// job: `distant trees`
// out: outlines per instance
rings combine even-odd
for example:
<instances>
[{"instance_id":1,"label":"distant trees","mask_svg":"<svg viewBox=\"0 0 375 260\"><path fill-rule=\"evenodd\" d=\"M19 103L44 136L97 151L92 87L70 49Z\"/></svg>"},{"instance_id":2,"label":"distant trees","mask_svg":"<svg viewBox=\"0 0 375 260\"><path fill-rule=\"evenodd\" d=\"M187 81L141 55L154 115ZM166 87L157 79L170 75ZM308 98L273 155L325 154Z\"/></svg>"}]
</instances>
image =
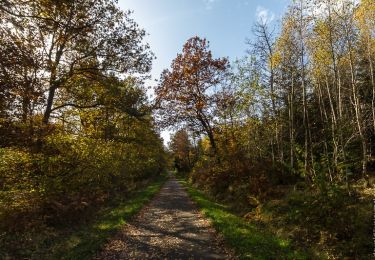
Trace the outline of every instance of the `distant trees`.
<instances>
[{"instance_id":1,"label":"distant trees","mask_svg":"<svg viewBox=\"0 0 375 260\"><path fill-rule=\"evenodd\" d=\"M169 144L169 149L173 152L174 158L174 165L178 171L183 172L189 172L191 169L193 165L193 147L189 139L189 137L188 132L184 129L179 129L171 138L171 140Z\"/></svg>"},{"instance_id":2,"label":"distant trees","mask_svg":"<svg viewBox=\"0 0 375 260\"><path fill-rule=\"evenodd\" d=\"M216 153L217 147L214 135L214 112L217 102L218 97L215 93L215 88L218 87L225 77L229 64L227 59L223 58L214 59L212 55L207 41L198 37L193 37L185 43L182 54L178 54L175 60L173 60L170 70L166 70L162 72L160 83L155 90L156 94L156 101L160 109L160 121L163 126L171 126L182 123L194 130L206 134L209 138L212 148Z\"/></svg>"}]
</instances>

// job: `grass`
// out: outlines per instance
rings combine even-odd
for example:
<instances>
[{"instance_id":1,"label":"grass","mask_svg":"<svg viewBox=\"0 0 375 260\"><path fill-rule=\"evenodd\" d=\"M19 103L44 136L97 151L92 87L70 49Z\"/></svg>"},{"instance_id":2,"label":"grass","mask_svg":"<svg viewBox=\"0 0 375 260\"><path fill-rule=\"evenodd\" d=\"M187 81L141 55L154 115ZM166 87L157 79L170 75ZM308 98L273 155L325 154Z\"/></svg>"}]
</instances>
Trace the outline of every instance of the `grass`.
<instances>
[{"instance_id":1,"label":"grass","mask_svg":"<svg viewBox=\"0 0 375 260\"><path fill-rule=\"evenodd\" d=\"M226 205L220 204L210 199L204 194L191 186L184 180L180 178L179 181L186 187L189 194L198 205L205 216L211 220L216 230L224 236L225 240L230 247L232 247L241 259L310 259L314 258L311 252L301 250L294 247L290 240L278 237L265 229L253 223L248 222L243 218L232 213Z\"/></svg>"},{"instance_id":2,"label":"grass","mask_svg":"<svg viewBox=\"0 0 375 260\"><path fill-rule=\"evenodd\" d=\"M165 177L161 177L147 186L138 190L133 193L126 199L120 198L116 198L109 201L99 210L95 213L90 221L70 228L64 227L57 229L51 229L45 228L42 232L36 233L31 231L28 236L35 241L32 248L22 248L22 252L16 252L17 259L19 257L30 259L91 259L95 254L108 240L112 236L134 215L157 193L162 185L165 181ZM15 252L9 252L13 255Z\"/></svg>"},{"instance_id":3,"label":"grass","mask_svg":"<svg viewBox=\"0 0 375 260\"><path fill-rule=\"evenodd\" d=\"M55 252L56 259L90 259L107 240L110 237L124 225L128 219L139 211L159 190L164 181L159 179L158 181L150 185L144 189L137 192L128 200L115 202L109 207L101 211L97 220L92 225L84 227L70 235L59 247Z\"/></svg>"}]
</instances>

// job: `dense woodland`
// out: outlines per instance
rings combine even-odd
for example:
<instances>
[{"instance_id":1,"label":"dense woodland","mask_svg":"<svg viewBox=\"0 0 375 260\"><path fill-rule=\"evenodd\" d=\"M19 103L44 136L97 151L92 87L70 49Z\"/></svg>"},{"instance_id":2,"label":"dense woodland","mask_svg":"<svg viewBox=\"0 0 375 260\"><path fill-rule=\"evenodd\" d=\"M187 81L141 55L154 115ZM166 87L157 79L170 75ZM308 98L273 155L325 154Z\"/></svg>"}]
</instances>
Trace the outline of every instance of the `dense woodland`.
<instances>
[{"instance_id":1,"label":"dense woodland","mask_svg":"<svg viewBox=\"0 0 375 260\"><path fill-rule=\"evenodd\" d=\"M170 148L174 155L174 167L181 172L185 172L192 183L211 194L221 201L228 201L240 208L254 207L248 216L253 219L255 214L262 213L262 204L273 203L287 194L296 196L287 202L286 210L293 214L292 203L297 205L297 213L292 217L304 232L290 235L297 240L313 241L317 243L324 238L323 229L330 241L322 244L348 243L332 255L341 256L362 257L361 252L370 253L371 199L375 191L370 189L366 202L368 206L361 206L363 192L368 187L373 187L375 168L375 95L374 71L375 55L375 1L363 0L358 3L352 1L310 0L293 1L278 25L264 18L258 21L252 28L253 37L248 42L247 55L231 64L226 58L216 58L210 53L208 40L197 37L189 39L170 67L163 72L156 94L159 107L158 118L163 125L173 127L179 126L170 143ZM359 213L364 207L368 209L366 214ZM283 216L279 211L276 215Z\"/></svg>"},{"instance_id":2,"label":"dense woodland","mask_svg":"<svg viewBox=\"0 0 375 260\"><path fill-rule=\"evenodd\" d=\"M252 28L256 39L249 41L248 55L230 65L228 59L215 59L209 50L208 41L197 37L190 39L185 45L182 53L174 60L170 70L166 70L161 77L161 83L156 90L161 109L160 120L171 126L182 123L193 140L201 143L194 146L211 152L194 151L190 147L190 153L208 156L206 161L236 167L258 164L277 169L279 173L288 176L303 177L307 183L325 192L330 185L346 184L349 191L351 180L362 178L368 182L369 176L374 170L375 93L374 72L375 24L374 2L362 1L360 5L354 5L350 0L334 4L329 1L316 1L298 1L289 7L287 14L283 18L279 34L269 25L267 20L261 20ZM172 141L172 149L184 153L176 157L182 161L180 166L187 170L193 166L187 147L183 150L178 148L178 142L190 142L180 130ZM245 169L229 169L239 173ZM208 138L201 138L202 133Z\"/></svg>"},{"instance_id":3,"label":"dense woodland","mask_svg":"<svg viewBox=\"0 0 375 260\"><path fill-rule=\"evenodd\" d=\"M375 173L375 2L371 0L352 1L348 0L300 0L291 2L283 18L276 24L264 18L259 20L249 31L248 48L243 58L233 62L224 57L218 59L210 52L208 40L198 37L189 39L170 67L163 72L155 91L155 100L148 100L144 83L150 71L154 55L143 40L145 33L131 17L131 12L122 12L113 0L33 0L6 0L0 2L0 231L0 242L12 249L29 246L30 230L52 234L51 227L77 221L91 209L118 194L125 195L158 176L165 170L168 163L192 183L217 199L247 211L238 213L251 220L261 216L263 208L273 209L279 221L270 223L277 228L292 223L298 227L298 233L286 229L292 239L333 249L327 254L334 257L368 257L372 251L371 226L373 188ZM165 128L175 129L167 152L159 133ZM288 221L282 218L288 212Z\"/></svg>"},{"instance_id":4,"label":"dense woodland","mask_svg":"<svg viewBox=\"0 0 375 260\"><path fill-rule=\"evenodd\" d=\"M130 17L130 12L122 12L112 0L45 1L7 0L0 3L0 226L2 235L0 243L11 250L12 246L3 234L13 234L15 238L14 246L22 248L25 243L32 243L30 234L25 235L23 231L38 231L37 227L76 222L92 207L101 203L115 194L126 195L147 180L159 175L164 168L164 147L153 119L151 107L143 82L151 68L153 56L148 45L143 43L144 32ZM52 231L44 228L43 232L48 232L51 239Z\"/></svg>"}]
</instances>

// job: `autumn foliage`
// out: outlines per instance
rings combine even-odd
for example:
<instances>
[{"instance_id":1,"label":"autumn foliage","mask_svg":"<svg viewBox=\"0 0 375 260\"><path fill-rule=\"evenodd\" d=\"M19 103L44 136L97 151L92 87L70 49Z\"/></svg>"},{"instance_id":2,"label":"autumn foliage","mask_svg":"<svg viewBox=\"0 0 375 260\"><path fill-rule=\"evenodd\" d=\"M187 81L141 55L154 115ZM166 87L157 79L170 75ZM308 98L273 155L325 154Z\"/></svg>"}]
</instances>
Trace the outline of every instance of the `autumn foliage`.
<instances>
[{"instance_id":1,"label":"autumn foliage","mask_svg":"<svg viewBox=\"0 0 375 260\"><path fill-rule=\"evenodd\" d=\"M370 208L363 205L362 199L370 205L369 193L374 193L375 166L374 161L375 134L374 121L375 102L374 67L375 58L374 23L375 6L373 1L364 0L357 4L350 1L315 0L311 1L298 0L290 4L277 30L266 20L259 20L253 27L254 36L249 42L248 55L232 63L230 69L225 59L207 60L211 55L204 39L194 38L188 40L182 51L172 63L171 68L162 74L160 84L156 90L160 109L160 122L183 128L189 133L189 138L184 138L184 146L170 146L174 153L177 166L186 147L190 147L189 157L193 165L190 173L185 175L192 183L220 201L226 201L240 210L249 209L248 217L270 213L261 206L270 206L273 213L281 219L292 218L306 233L304 237L319 243L325 239L323 234L317 235L315 230L325 230L332 240L322 243L328 246L337 245L330 256L360 258L369 256L370 243L364 238L372 236L366 226L370 226ZM277 207L272 208L273 203L282 203L287 210L283 212ZM172 144L182 140L178 131L172 138ZM336 205L346 205L357 210L339 210ZM295 215L285 212L292 209L298 204ZM191 55L201 53L202 45L208 55ZM339 218L341 222L337 225L333 222ZM282 228L275 218L275 225ZM344 215L354 217L344 219ZM309 219L302 219L302 215Z\"/></svg>"},{"instance_id":2,"label":"autumn foliage","mask_svg":"<svg viewBox=\"0 0 375 260\"><path fill-rule=\"evenodd\" d=\"M159 121L162 126L175 126L183 124L196 131L206 134L209 138L212 148L216 150L213 124L214 120L214 113L217 106L218 98L216 94L216 89L225 77L229 65L228 60L224 58L220 59L213 58L207 40L197 37L193 37L186 42L183 48L182 54L178 54L176 58L172 63L170 70L166 70L162 73L159 86L155 89L156 95L156 101L159 108Z\"/></svg>"},{"instance_id":3,"label":"autumn foliage","mask_svg":"<svg viewBox=\"0 0 375 260\"><path fill-rule=\"evenodd\" d=\"M145 33L130 17L130 12L122 12L113 0L51 1L10 1L0 2L0 234L0 258L13 257L18 258L29 257L35 252L44 250L39 247L54 235L57 227L73 225L89 219L101 205L117 196L125 197L163 172L165 159L162 141L155 126L143 81L145 75L149 72L153 56L147 44L142 43Z\"/></svg>"},{"instance_id":4,"label":"autumn foliage","mask_svg":"<svg viewBox=\"0 0 375 260\"><path fill-rule=\"evenodd\" d=\"M229 203L247 218L282 233L284 227L288 231L287 238L302 246L315 246L330 259L365 259L370 257L372 208L375 174L375 5L374 0L296 0L291 2L279 24L260 18L253 27L254 37L249 40L247 55L231 63L226 57L216 57L211 53L208 40L196 36L188 39L168 69L164 70L155 89L155 100L149 101L145 84L154 57L148 44L144 44L145 33L131 17L131 11L121 11L114 0L2 0L0 6L0 258L33 258L33 252L48 243L58 227L86 221L92 212L115 196L125 197L162 173L168 160L160 134L163 128L176 129L169 144L171 165L199 188L222 202Z\"/></svg>"}]
</instances>

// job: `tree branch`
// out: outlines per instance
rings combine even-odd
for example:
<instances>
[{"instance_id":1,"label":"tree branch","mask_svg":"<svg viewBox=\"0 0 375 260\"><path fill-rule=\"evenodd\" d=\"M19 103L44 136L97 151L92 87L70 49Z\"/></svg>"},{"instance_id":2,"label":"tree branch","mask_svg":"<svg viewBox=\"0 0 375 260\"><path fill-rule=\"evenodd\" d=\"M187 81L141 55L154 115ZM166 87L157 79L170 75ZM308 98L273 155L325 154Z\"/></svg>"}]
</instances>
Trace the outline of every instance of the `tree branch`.
<instances>
[{"instance_id":1,"label":"tree branch","mask_svg":"<svg viewBox=\"0 0 375 260\"><path fill-rule=\"evenodd\" d=\"M71 103L65 103L65 104L55 107L51 110L51 112L68 106L80 109L93 108L100 106L101 104L98 103L90 105L83 106Z\"/></svg>"}]
</instances>

